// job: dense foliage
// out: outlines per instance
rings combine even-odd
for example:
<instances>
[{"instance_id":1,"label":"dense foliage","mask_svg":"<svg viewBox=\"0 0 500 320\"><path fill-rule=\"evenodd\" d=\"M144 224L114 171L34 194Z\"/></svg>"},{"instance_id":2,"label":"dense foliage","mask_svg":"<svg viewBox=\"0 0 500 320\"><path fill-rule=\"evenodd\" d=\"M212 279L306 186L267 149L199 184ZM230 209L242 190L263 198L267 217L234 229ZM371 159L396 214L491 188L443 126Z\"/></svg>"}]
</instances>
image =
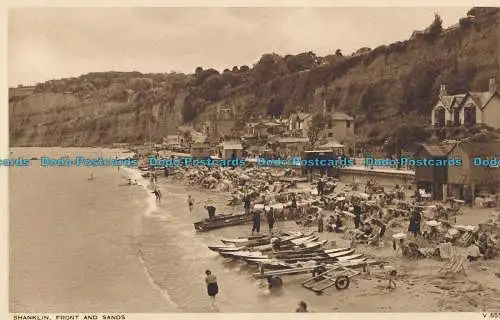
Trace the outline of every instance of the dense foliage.
<instances>
[{"instance_id":1,"label":"dense foliage","mask_svg":"<svg viewBox=\"0 0 500 320\"><path fill-rule=\"evenodd\" d=\"M400 126L419 127L427 125L430 120L429 112L436 100L440 84L446 83L451 93L467 90L483 91L487 89L489 77L496 76L500 80L498 64L499 30L499 8L473 8L468 13L467 23L461 22L458 27L443 31L441 18L437 15L426 30L428 36L381 46L373 49L361 48L351 55L346 55L333 47L331 56L319 57L312 52L282 56L275 53L265 54L252 66L229 66L222 72L209 68L198 67L189 75L177 73L143 74L136 72L105 72L91 73L74 78L48 81L37 85L32 95L19 96L12 92L9 100L14 111L11 130L12 143L30 144L33 139L44 139L54 144L64 141L70 144L94 144L98 142L145 141L151 134L155 140L169 133L173 133L178 125L188 122L198 127L219 106L232 106L247 119L267 114L276 117L285 115L301 106L311 106L316 112L324 101L341 111L356 115L356 125L360 136L378 143L395 132ZM58 120L68 124L65 130L58 127ZM37 113L46 113L43 117Z\"/></svg>"}]
</instances>

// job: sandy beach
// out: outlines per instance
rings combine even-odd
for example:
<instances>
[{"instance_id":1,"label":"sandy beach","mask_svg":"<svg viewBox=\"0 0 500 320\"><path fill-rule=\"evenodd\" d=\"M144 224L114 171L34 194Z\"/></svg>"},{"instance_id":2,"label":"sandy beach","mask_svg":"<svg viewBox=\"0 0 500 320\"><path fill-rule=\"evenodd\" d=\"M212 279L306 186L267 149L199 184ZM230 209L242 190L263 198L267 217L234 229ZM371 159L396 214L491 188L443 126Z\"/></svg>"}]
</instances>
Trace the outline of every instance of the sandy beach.
<instances>
[{"instance_id":1,"label":"sandy beach","mask_svg":"<svg viewBox=\"0 0 500 320\"><path fill-rule=\"evenodd\" d=\"M415 261L396 256L389 243L381 248L358 246L356 250L389 262L400 274L395 291L387 291L384 275L376 269L353 279L349 290L339 291L331 289L319 296L301 287L300 283L307 275L285 277L283 291L272 295L251 275L257 270L244 264L228 261L208 250L207 245L218 243L220 238L231 238L249 235L251 226L247 225L227 228L202 234L195 233L192 223L206 217L204 203L208 198L215 202L219 213L240 212L242 207L226 207L228 194L206 191L184 185L170 178L160 178L160 187L165 199L157 206L146 181L136 170L126 169L40 168L36 165L29 168L12 169L10 173L10 272L11 312L212 312L204 283L204 271L209 268L219 278L220 294L217 299L218 312L292 312L300 299L306 301L313 312L411 312L496 310L500 308L500 279L493 274L500 269L499 259L466 264L467 273L452 280L440 278L438 272L443 262L427 259ZM460 223L477 223L487 218L488 210L470 210L458 218ZM60 154L62 150L15 149L15 156ZM322 233L320 237L344 246L347 242L334 233ZM293 222L279 221L275 228L283 230L297 230L298 226ZM187 194L192 195L196 201L194 212L188 213ZM121 186L128 176L138 180L139 186ZM94 149L84 151L89 155L115 151L101 151ZM96 176L96 181L86 181L92 171ZM62 154L77 151L65 149Z\"/></svg>"}]
</instances>

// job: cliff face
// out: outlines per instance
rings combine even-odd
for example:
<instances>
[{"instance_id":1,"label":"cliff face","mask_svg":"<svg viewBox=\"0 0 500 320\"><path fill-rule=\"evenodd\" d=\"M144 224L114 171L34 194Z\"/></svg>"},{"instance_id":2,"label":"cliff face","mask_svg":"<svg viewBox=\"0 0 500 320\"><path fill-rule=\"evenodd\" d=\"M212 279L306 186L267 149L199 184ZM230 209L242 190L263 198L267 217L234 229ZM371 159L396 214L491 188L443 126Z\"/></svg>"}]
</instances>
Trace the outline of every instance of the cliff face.
<instances>
[{"instance_id":1,"label":"cliff face","mask_svg":"<svg viewBox=\"0 0 500 320\"><path fill-rule=\"evenodd\" d=\"M243 119L262 114L283 115L300 107L318 112L325 100L328 106L355 116L360 136L379 143L389 133L405 126L404 132L422 133L421 127L430 123L430 111L437 99L439 85L446 83L451 94L465 90L487 91L488 79L494 75L500 81L500 30L498 9L479 10L472 22L464 19L456 28L446 30L439 34L417 34L413 39L369 50L363 49L356 55L344 58L340 54L317 58L312 52L283 57L273 54L266 54L251 68L244 66L220 73L215 70L198 68L194 74L148 74L109 72L88 74L77 78L50 81L36 86L32 93L24 89L11 89L9 102L10 108L10 141L13 146L88 145L101 145L113 142L147 142L151 134L153 141L159 141L163 135L175 132L177 126L190 121L197 127L218 106L235 106Z\"/></svg>"}]
</instances>

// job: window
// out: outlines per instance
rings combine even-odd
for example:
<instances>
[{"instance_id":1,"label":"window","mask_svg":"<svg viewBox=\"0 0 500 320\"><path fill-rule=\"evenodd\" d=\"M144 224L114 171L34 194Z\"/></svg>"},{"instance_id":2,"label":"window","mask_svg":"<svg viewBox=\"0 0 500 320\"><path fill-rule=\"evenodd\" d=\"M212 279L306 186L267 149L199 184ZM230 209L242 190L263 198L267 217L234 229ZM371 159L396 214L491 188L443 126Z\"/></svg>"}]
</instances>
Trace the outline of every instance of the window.
<instances>
[{"instance_id":1,"label":"window","mask_svg":"<svg viewBox=\"0 0 500 320\"><path fill-rule=\"evenodd\" d=\"M351 121L348 120L346 123L346 127L349 128L350 128L351 124Z\"/></svg>"},{"instance_id":2,"label":"window","mask_svg":"<svg viewBox=\"0 0 500 320\"><path fill-rule=\"evenodd\" d=\"M435 110L434 119L434 123L436 127L443 127L445 124L445 112L444 108L440 107Z\"/></svg>"},{"instance_id":3,"label":"window","mask_svg":"<svg viewBox=\"0 0 500 320\"><path fill-rule=\"evenodd\" d=\"M472 104L470 104L464 108L464 124L467 126L471 126L476 124L476 107Z\"/></svg>"},{"instance_id":4,"label":"window","mask_svg":"<svg viewBox=\"0 0 500 320\"><path fill-rule=\"evenodd\" d=\"M331 119L328 124L328 128L331 129L333 125Z\"/></svg>"},{"instance_id":5,"label":"window","mask_svg":"<svg viewBox=\"0 0 500 320\"><path fill-rule=\"evenodd\" d=\"M333 137L333 133L328 133L328 137Z\"/></svg>"},{"instance_id":6,"label":"window","mask_svg":"<svg viewBox=\"0 0 500 320\"><path fill-rule=\"evenodd\" d=\"M453 114L453 123L455 126L459 126L461 124L460 117L460 109L454 109Z\"/></svg>"}]
</instances>

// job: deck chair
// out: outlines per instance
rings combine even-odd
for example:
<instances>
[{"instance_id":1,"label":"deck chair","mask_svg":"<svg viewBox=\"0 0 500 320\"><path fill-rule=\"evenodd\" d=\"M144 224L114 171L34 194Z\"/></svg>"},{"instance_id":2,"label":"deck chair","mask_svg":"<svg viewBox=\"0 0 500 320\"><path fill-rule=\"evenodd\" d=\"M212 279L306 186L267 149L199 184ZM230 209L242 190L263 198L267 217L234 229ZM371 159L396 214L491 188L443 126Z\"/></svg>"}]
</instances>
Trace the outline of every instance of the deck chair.
<instances>
[{"instance_id":1,"label":"deck chair","mask_svg":"<svg viewBox=\"0 0 500 320\"><path fill-rule=\"evenodd\" d=\"M466 259L465 256L456 254L451 257L449 261L448 261L440 268L439 273L450 274L456 274L462 272L466 274L464 263Z\"/></svg>"},{"instance_id":2,"label":"deck chair","mask_svg":"<svg viewBox=\"0 0 500 320\"><path fill-rule=\"evenodd\" d=\"M455 254L456 256L456 248L451 245L453 244L449 243L442 243L437 247L439 248L440 256L443 259L451 259Z\"/></svg>"}]
</instances>

